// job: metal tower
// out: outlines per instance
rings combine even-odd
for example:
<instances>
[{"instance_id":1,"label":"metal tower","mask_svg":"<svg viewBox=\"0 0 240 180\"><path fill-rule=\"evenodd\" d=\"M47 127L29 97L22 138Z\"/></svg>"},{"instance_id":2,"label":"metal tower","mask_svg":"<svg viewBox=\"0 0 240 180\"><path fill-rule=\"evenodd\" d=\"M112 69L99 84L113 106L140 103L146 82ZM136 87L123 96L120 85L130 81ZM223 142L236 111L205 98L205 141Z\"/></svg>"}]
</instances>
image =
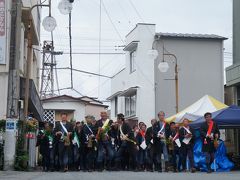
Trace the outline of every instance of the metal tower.
<instances>
[{"instance_id":1,"label":"metal tower","mask_svg":"<svg viewBox=\"0 0 240 180\"><path fill-rule=\"evenodd\" d=\"M44 41L43 46L43 51L42 66L41 85L40 95L41 99L42 99L55 96L54 89L54 69L56 69L56 64L55 55L60 55L63 53L61 52L55 52L54 50L53 41Z\"/></svg>"}]
</instances>

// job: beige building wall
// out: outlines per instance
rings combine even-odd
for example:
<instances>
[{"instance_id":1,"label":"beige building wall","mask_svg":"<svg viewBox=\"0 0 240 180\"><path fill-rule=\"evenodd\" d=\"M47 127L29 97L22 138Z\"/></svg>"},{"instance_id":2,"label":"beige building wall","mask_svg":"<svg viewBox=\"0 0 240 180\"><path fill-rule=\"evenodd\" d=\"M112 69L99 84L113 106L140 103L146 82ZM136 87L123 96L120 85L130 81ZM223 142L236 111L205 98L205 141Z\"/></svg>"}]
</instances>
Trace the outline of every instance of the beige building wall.
<instances>
[{"instance_id":1,"label":"beige building wall","mask_svg":"<svg viewBox=\"0 0 240 180\"><path fill-rule=\"evenodd\" d=\"M100 119L100 114L102 111L106 111L105 107L99 106L90 105L86 105L85 108L85 114L88 115L93 115L96 119Z\"/></svg>"},{"instance_id":2,"label":"beige building wall","mask_svg":"<svg viewBox=\"0 0 240 180\"><path fill-rule=\"evenodd\" d=\"M66 112L68 116L67 120L68 118L68 122L69 121L73 119L74 119L74 110L70 111L72 110L63 111L65 110L55 110L55 119L56 121L60 121L61 119L61 114L64 112Z\"/></svg>"}]
</instances>

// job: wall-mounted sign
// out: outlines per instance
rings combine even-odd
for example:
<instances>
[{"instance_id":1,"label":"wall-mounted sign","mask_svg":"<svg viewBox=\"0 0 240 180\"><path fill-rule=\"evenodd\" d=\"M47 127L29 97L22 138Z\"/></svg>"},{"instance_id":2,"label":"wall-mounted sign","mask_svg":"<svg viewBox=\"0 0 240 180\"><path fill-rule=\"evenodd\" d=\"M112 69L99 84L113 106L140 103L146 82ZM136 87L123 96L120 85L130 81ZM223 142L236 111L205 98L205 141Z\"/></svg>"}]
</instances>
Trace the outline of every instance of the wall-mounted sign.
<instances>
[{"instance_id":1,"label":"wall-mounted sign","mask_svg":"<svg viewBox=\"0 0 240 180\"><path fill-rule=\"evenodd\" d=\"M6 64L6 59L5 55L6 47L6 0L0 0L0 64Z\"/></svg>"},{"instance_id":2,"label":"wall-mounted sign","mask_svg":"<svg viewBox=\"0 0 240 180\"><path fill-rule=\"evenodd\" d=\"M17 120L15 119L7 119L6 122L6 131L15 131L17 128Z\"/></svg>"}]
</instances>

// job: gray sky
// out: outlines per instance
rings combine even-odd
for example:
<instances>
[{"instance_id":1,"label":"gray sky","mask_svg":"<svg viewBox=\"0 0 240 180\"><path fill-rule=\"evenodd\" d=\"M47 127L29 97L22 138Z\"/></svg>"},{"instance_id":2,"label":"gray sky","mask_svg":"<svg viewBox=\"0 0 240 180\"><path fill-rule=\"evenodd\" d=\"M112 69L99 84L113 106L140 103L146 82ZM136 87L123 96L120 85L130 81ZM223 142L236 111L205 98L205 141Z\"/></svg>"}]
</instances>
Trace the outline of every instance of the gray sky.
<instances>
[{"instance_id":1,"label":"gray sky","mask_svg":"<svg viewBox=\"0 0 240 180\"><path fill-rule=\"evenodd\" d=\"M232 64L232 0L103 0L102 12L101 45L101 52L115 53L113 52L123 52L118 46L124 45L124 39L126 34L135 27L136 23L142 22L149 23L155 23L157 28L157 32L197 33L208 34L216 34L229 38L225 43L224 63L226 67ZM74 53L90 52L95 53L99 52L99 25L100 19L99 0L75 0L73 4L72 17L72 41ZM74 88L83 94L94 97L99 97L100 101L111 95L111 80L106 78L99 78L95 76L91 76L86 74L74 72ZM52 0L52 15L57 19L57 27L54 31L54 36L55 50L60 51L69 52L68 21L68 15L61 15L57 7L60 0ZM125 66L125 55L100 55L100 74L111 76L115 74ZM79 69L99 73L99 55L94 55L73 54L73 67ZM70 87L70 70L58 70L58 79L60 88ZM56 56L57 62L57 67L69 67L69 55ZM41 41L46 40L50 40L50 34L42 28L41 35ZM79 96L76 92L69 90L65 90L60 93L67 94L75 96ZM42 15L42 20L48 13L47 8L43 8Z\"/></svg>"}]
</instances>

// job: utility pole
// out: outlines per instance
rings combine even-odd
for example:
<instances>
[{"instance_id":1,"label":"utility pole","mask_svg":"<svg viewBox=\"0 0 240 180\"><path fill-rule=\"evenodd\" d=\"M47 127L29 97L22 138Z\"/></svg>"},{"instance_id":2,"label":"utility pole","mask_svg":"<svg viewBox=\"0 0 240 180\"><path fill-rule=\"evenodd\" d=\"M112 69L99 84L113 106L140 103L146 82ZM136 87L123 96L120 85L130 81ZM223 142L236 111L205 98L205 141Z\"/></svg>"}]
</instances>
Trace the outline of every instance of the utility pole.
<instances>
[{"instance_id":1,"label":"utility pole","mask_svg":"<svg viewBox=\"0 0 240 180\"><path fill-rule=\"evenodd\" d=\"M27 67L25 86L24 104L24 115L26 119L28 116L28 109L29 91L30 84L29 82L31 73L32 59L32 49L33 51L32 44L32 30L33 26L32 19L32 14L31 14L33 9L37 7L48 7L50 12L51 6L51 0L49 0L49 4L47 5L41 4L37 4L33 6L29 9L28 20L27 38L28 42L28 46L27 61Z\"/></svg>"},{"instance_id":2,"label":"utility pole","mask_svg":"<svg viewBox=\"0 0 240 180\"><path fill-rule=\"evenodd\" d=\"M20 113L19 114L20 109L18 107L18 103L20 96L20 87L19 64L20 55L21 31L22 9L22 4L21 0L12 0L11 15L11 19L10 38L10 42L9 65L8 85L7 118L14 119L19 119ZM5 135L4 156L4 169L6 170L13 169L14 163L15 152L16 142L16 132L14 131L6 131ZM8 1L6 0L5 2L7 5Z\"/></svg>"},{"instance_id":3,"label":"utility pole","mask_svg":"<svg viewBox=\"0 0 240 180\"><path fill-rule=\"evenodd\" d=\"M22 5L21 0L12 0L11 21L11 29L10 46L9 67L9 71L8 92L8 100L7 113L7 117L12 118L17 118L18 116L18 109L19 91L20 87L19 64L20 55L21 27L22 12L21 11Z\"/></svg>"}]
</instances>

